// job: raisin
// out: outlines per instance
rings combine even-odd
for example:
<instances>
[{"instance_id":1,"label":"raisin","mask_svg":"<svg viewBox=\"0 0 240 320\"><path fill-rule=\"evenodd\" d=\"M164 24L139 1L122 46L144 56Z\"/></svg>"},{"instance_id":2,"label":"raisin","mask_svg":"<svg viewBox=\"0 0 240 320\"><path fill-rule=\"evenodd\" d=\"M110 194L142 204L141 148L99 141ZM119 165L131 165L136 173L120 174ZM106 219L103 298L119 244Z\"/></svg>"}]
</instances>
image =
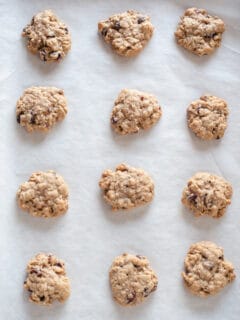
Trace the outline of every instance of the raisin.
<instances>
[{"instance_id":1,"label":"raisin","mask_svg":"<svg viewBox=\"0 0 240 320\"><path fill-rule=\"evenodd\" d=\"M148 288L144 288L144 292L143 293L144 297L147 297L150 293Z\"/></svg>"},{"instance_id":2,"label":"raisin","mask_svg":"<svg viewBox=\"0 0 240 320\"><path fill-rule=\"evenodd\" d=\"M134 301L136 297L136 292L134 291L130 293L127 297L127 302L128 304Z\"/></svg>"},{"instance_id":3,"label":"raisin","mask_svg":"<svg viewBox=\"0 0 240 320\"><path fill-rule=\"evenodd\" d=\"M33 273L38 274L38 271L36 269L32 269L30 272L30 274L35 274Z\"/></svg>"},{"instance_id":4,"label":"raisin","mask_svg":"<svg viewBox=\"0 0 240 320\"><path fill-rule=\"evenodd\" d=\"M200 106L198 106L197 109L197 113L200 114L200 111L202 107Z\"/></svg>"},{"instance_id":5,"label":"raisin","mask_svg":"<svg viewBox=\"0 0 240 320\"><path fill-rule=\"evenodd\" d=\"M118 21L116 22L115 22L112 28L117 31L119 31L121 27L120 23Z\"/></svg>"},{"instance_id":6,"label":"raisin","mask_svg":"<svg viewBox=\"0 0 240 320\"><path fill-rule=\"evenodd\" d=\"M117 122L117 118L113 117L111 119L111 123L114 124L118 123Z\"/></svg>"},{"instance_id":7,"label":"raisin","mask_svg":"<svg viewBox=\"0 0 240 320\"><path fill-rule=\"evenodd\" d=\"M216 33L211 33L213 34L205 35L204 38L209 39L215 38L214 37L218 34Z\"/></svg>"},{"instance_id":8,"label":"raisin","mask_svg":"<svg viewBox=\"0 0 240 320\"><path fill-rule=\"evenodd\" d=\"M103 28L101 32L102 36L105 37L106 37L107 33L108 33L108 29L107 28Z\"/></svg>"},{"instance_id":9,"label":"raisin","mask_svg":"<svg viewBox=\"0 0 240 320\"><path fill-rule=\"evenodd\" d=\"M47 61L46 56L46 51L45 50L41 50L39 51L40 57L43 61Z\"/></svg>"},{"instance_id":10,"label":"raisin","mask_svg":"<svg viewBox=\"0 0 240 320\"><path fill-rule=\"evenodd\" d=\"M144 22L145 20L145 18L143 17L139 17L138 20L138 24L140 24Z\"/></svg>"},{"instance_id":11,"label":"raisin","mask_svg":"<svg viewBox=\"0 0 240 320\"><path fill-rule=\"evenodd\" d=\"M197 195L193 193L192 193L187 197L190 202L196 203Z\"/></svg>"},{"instance_id":12,"label":"raisin","mask_svg":"<svg viewBox=\"0 0 240 320\"><path fill-rule=\"evenodd\" d=\"M30 124L36 124L36 115L34 114L33 113L30 120Z\"/></svg>"},{"instance_id":13,"label":"raisin","mask_svg":"<svg viewBox=\"0 0 240 320\"><path fill-rule=\"evenodd\" d=\"M25 114L23 113L25 112L21 112L17 115L17 119L16 117L18 123L20 124L21 120L21 115Z\"/></svg>"},{"instance_id":14,"label":"raisin","mask_svg":"<svg viewBox=\"0 0 240 320\"><path fill-rule=\"evenodd\" d=\"M35 16L34 16L31 21L31 25L33 25L35 22Z\"/></svg>"},{"instance_id":15,"label":"raisin","mask_svg":"<svg viewBox=\"0 0 240 320\"><path fill-rule=\"evenodd\" d=\"M206 208L210 207L208 205L208 199L207 198L208 194L205 194L203 198L204 206L205 204Z\"/></svg>"},{"instance_id":16,"label":"raisin","mask_svg":"<svg viewBox=\"0 0 240 320\"><path fill-rule=\"evenodd\" d=\"M62 264L60 263L56 263L55 266L62 267Z\"/></svg>"},{"instance_id":17,"label":"raisin","mask_svg":"<svg viewBox=\"0 0 240 320\"><path fill-rule=\"evenodd\" d=\"M151 291L152 292L153 292L157 289L158 283L157 281L154 285L154 286Z\"/></svg>"}]
</instances>

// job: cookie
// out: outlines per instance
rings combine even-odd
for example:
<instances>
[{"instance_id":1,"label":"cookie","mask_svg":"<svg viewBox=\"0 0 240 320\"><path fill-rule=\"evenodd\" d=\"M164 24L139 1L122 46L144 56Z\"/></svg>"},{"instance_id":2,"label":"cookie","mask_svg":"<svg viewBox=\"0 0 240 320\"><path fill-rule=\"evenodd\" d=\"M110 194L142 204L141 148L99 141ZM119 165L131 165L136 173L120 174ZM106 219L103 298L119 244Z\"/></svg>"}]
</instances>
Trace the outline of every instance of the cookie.
<instances>
[{"instance_id":1,"label":"cookie","mask_svg":"<svg viewBox=\"0 0 240 320\"><path fill-rule=\"evenodd\" d=\"M123 306L133 306L138 304L144 301L151 293L157 289L158 281L157 275L150 266L149 262L146 257L138 255L134 255L125 253L115 258L110 269L109 275L110 283L114 300Z\"/></svg>"},{"instance_id":2,"label":"cookie","mask_svg":"<svg viewBox=\"0 0 240 320\"><path fill-rule=\"evenodd\" d=\"M226 102L222 99L214 96L209 95L205 95L200 97L200 99L193 101L189 106L187 110L187 117L188 127L200 138L204 140L208 140L219 139L223 137L227 126L227 120L229 112Z\"/></svg>"},{"instance_id":3,"label":"cookie","mask_svg":"<svg viewBox=\"0 0 240 320\"><path fill-rule=\"evenodd\" d=\"M103 37L106 42L110 44L113 50L118 54L122 56L128 56L126 57L134 56L142 50L153 35L154 28L148 16L133 10L128 11L110 16L107 20L100 21L98 24L98 29L100 33Z\"/></svg>"},{"instance_id":4,"label":"cookie","mask_svg":"<svg viewBox=\"0 0 240 320\"><path fill-rule=\"evenodd\" d=\"M38 53L41 60L49 62L59 61L66 56L71 47L71 37L68 29L66 25L50 10L45 10L40 12L33 17L30 24L29 24L23 29L22 36L27 39L27 47L31 53L36 54Z\"/></svg>"},{"instance_id":5,"label":"cookie","mask_svg":"<svg viewBox=\"0 0 240 320\"><path fill-rule=\"evenodd\" d=\"M220 46L222 38L222 35L225 30L225 26L223 21L218 17L209 15L206 10L202 9L192 8L188 8L185 12L180 21L176 30L175 35L177 43L189 51L199 56L211 54L214 50Z\"/></svg>"},{"instance_id":6,"label":"cookie","mask_svg":"<svg viewBox=\"0 0 240 320\"><path fill-rule=\"evenodd\" d=\"M223 249L212 242L207 241L203 241L194 244L191 246L187 255L184 262L184 271L182 274L186 286L192 293L201 297L205 297L216 294L224 288L228 284L232 282L236 278L233 265L229 262L224 260Z\"/></svg>"},{"instance_id":7,"label":"cookie","mask_svg":"<svg viewBox=\"0 0 240 320\"><path fill-rule=\"evenodd\" d=\"M125 89L120 92L117 98L111 115L111 125L115 132L119 134L124 135L136 133L141 129L145 130L150 128L157 123L163 113L157 99L154 95L136 90Z\"/></svg>"},{"instance_id":8,"label":"cookie","mask_svg":"<svg viewBox=\"0 0 240 320\"><path fill-rule=\"evenodd\" d=\"M58 122L64 119L68 111L67 106L67 102L63 90L53 87L30 87L24 91L23 95L21 96L17 102L16 111L16 118L18 123L25 128L28 132L39 131L47 132Z\"/></svg>"},{"instance_id":9,"label":"cookie","mask_svg":"<svg viewBox=\"0 0 240 320\"><path fill-rule=\"evenodd\" d=\"M231 199L233 191L230 183L223 178L206 172L199 172L194 175L188 182L186 187L184 188L182 196L182 203L189 209L197 216L202 216L206 215L215 218L219 218L223 216L226 210L227 206L231 203Z\"/></svg>"},{"instance_id":10,"label":"cookie","mask_svg":"<svg viewBox=\"0 0 240 320\"><path fill-rule=\"evenodd\" d=\"M24 287L29 293L29 301L42 305L51 305L55 301L64 302L70 295L70 282L68 277L66 276L65 263L52 254L40 253L30 260L27 266L27 275L26 279L24 283Z\"/></svg>"},{"instance_id":11,"label":"cookie","mask_svg":"<svg viewBox=\"0 0 240 320\"><path fill-rule=\"evenodd\" d=\"M46 218L57 217L63 214L67 211L68 207L68 199L69 195L68 188L63 178L55 172L50 170L45 172L36 172L31 175L28 181L22 184L19 188L17 194L17 200L20 208L25 211L29 213L33 216L37 216Z\"/></svg>"},{"instance_id":12,"label":"cookie","mask_svg":"<svg viewBox=\"0 0 240 320\"><path fill-rule=\"evenodd\" d=\"M104 171L100 180L99 185L102 190L104 194L104 198L108 204L112 207L112 210L118 210L122 209L125 210L130 209L147 204L153 199L154 193L154 184L152 179L146 172L141 169L135 168L125 164L121 164L116 167L115 171L109 170Z\"/></svg>"}]
</instances>

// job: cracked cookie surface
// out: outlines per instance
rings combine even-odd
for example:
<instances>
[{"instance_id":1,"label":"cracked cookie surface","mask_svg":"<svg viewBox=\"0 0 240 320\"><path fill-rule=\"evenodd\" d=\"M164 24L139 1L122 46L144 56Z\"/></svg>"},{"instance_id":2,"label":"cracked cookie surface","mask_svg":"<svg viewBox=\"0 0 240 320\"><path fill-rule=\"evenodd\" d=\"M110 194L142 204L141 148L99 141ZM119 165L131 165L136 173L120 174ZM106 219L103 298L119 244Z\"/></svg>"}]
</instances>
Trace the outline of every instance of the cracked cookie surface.
<instances>
[{"instance_id":1,"label":"cracked cookie surface","mask_svg":"<svg viewBox=\"0 0 240 320\"><path fill-rule=\"evenodd\" d=\"M185 12L180 21L176 30L175 35L177 43L189 51L199 56L211 54L216 48L220 46L222 38L222 35L225 30L225 26L223 21L218 17L209 15L206 10L202 9L192 8L188 8Z\"/></svg>"},{"instance_id":2,"label":"cracked cookie surface","mask_svg":"<svg viewBox=\"0 0 240 320\"><path fill-rule=\"evenodd\" d=\"M188 289L194 294L203 297L216 294L235 279L235 274L233 265L229 262L224 260L223 249L212 242L207 241L203 241L194 244L191 246L187 255L184 262L184 271L182 274L185 283Z\"/></svg>"},{"instance_id":3,"label":"cracked cookie surface","mask_svg":"<svg viewBox=\"0 0 240 320\"><path fill-rule=\"evenodd\" d=\"M154 95L136 90L129 89L125 89L120 92L117 98L111 115L111 125L115 132L119 134L124 135L136 133L141 129L145 130L150 128L157 123L163 113L157 99Z\"/></svg>"},{"instance_id":4,"label":"cracked cookie surface","mask_svg":"<svg viewBox=\"0 0 240 320\"><path fill-rule=\"evenodd\" d=\"M106 42L110 44L113 50L120 55L125 56L133 56L139 53L145 46L152 36L154 29L153 25L151 24L149 16L145 15L133 10L128 11L110 16L107 20L100 21L98 24L98 29L101 34Z\"/></svg>"},{"instance_id":5,"label":"cracked cookie surface","mask_svg":"<svg viewBox=\"0 0 240 320\"><path fill-rule=\"evenodd\" d=\"M152 179L146 172L141 169L135 168L125 164L121 164L116 167L115 171L109 170L104 171L100 180L99 185L103 191L106 202L111 206L113 210L127 209L131 209L148 203L153 199L154 193L154 184Z\"/></svg>"},{"instance_id":6,"label":"cracked cookie surface","mask_svg":"<svg viewBox=\"0 0 240 320\"><path fill-rule=\"evenodd\" d=\"M50 170L45 172L36 172L31 175L28 181L22 184L19 188L17 193L17 197L18 203L21 209L28 212L32 215L47 218L56 217L62 215L67 211L68 207L68 197L69 195L68 188L63 178L55 172Z\"/></svg>"},{"instance_id":7,"label":"cracked cookie surface","mask_svg":"<svg viewBox=\"0 0 240 320\"><path fill-rule=\"evenodd\" d=\"M46 132L50 130L56 123L64 119L68 111L67 106L67 102L63 90L53 87L31 87L27 88L17 102L16 111L17 122L22 126L29 132L38 131L42 131Z\"/></svg>"},{"instance_id":8,"label":"cracked cookie surface","mask_svg":"<svg viewBox=\"0 0 240 320\"><path fill-rule=\"evenodd\" d=\"M115 258L110 269L109 275L110 283L114 300L123 306L133 306L138 304L144 301L151 293L157 289L158 281L157 275L150 266L149 262L146 257L138 255L134 255L125 253Z\"/></svg>"},{"instance_id":9,"label":"cracked cookie surface","mask_svg":"<svg viewBox=\"0 0 240 320\"><path fill-rule=\"evenodd\" d=\"M229 111L226 102L222 99L215 96L208 95L204 95L199 99L192 102L189 106L187 110L187 117L188 127L200 138L204 140L208 140L219 139L223 137L227 126L227 122Z\"/></svg>"},{"instance_id":10,"label":"cracked cookie surface","mask_svg":"<svg viewBox=\"0 0 240 320\"><path fill-rule=\"evenodd\" d=\"M182 196L182 203L189 209L197 216L201 216L206 215L210 216L214 218L219 218L224 215L227 207L231 202L232 193L233 193L231 184L222 177L205 172L199 172L192 177L188 182L186 187L184 188Z\"/></svg>"},{"instance_id":11,"label":"cracked cookie surface","mask_svg":"<svg viewBox=\"0 0 240 320\"><path fill-rule=\"evenodd\" d=\"M55 61L59 61L66 56L71 47L71 37L68 30L67 26L50 10L45 10L40 12L33 17L30 24L29 24L23 29L22 36L27 39L27 46L30 52L34 54L38 53L41 60L50 62Z\"/></svg>"},{"instance_id":12,"label":"cracked cookie surface","mask_svg":"<svg viewBox=\"0 0 240 320\"><path fill-rule=\"evenodd\" d=\"M29 301L42 305L51 305L55 301L63 302L69 297L70 293L70 282L66 274L65 263L54 255L50 254L40 253L30 260L27 266L27 277L24 283L24 287L29 293Z\"/></svg>"}]
</instances>

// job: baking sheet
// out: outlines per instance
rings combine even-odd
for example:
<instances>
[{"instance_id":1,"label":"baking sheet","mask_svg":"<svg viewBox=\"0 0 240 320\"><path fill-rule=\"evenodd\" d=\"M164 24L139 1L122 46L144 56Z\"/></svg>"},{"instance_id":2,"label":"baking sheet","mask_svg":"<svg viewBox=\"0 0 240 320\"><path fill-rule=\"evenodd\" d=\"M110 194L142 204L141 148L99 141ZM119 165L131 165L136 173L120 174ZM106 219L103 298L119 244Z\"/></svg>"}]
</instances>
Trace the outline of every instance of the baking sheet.
<instances>
[{"instance_id":1,"label":"baking sheet","mask_svg":"<svg viewBox=\"0 0 240 320\"><path fill-rule=\"evenodd\" d=\"M0 318L12 320L51 319L117 320L128 319L149 320L166 319L219 319L235 320L239 318L240 308L240 255L239 251L240 233L240 141L240 93L240 1L215 0L209 1L112 0L107 1L93 0L45 0L39 1L15 0L6 1L0 0L1 45L0 74L0 104L1 112L0 171L1 209ZM225 248L225 256L236 266L237 280L214 298L202 299L193 296L183 287L180 274L182 270L184 257L191 243L202 240L211 240ZM102 200L98 184L101 173L105 168L113 168L122 161L143 168L151 174L155 181L156 195L151 205L126 213L113 213ZM113 303L108 283L108 269L114 257L124 252L137 253L147 256L159 277L159 289L143 304L133 308L123 308ZM70 209L64 217L51 220L33 218L16 207L15 194L19 184L26 180L33 171L53 169L65 177L70 189ZM72 294L67 303L45 308L29 303L22 288L27 261L39 251L52 252L66 261L67 271L72 283ZM66 120L48 134L28 134L15 123L15 103L25 88L33 85L51 85L63 88L69 103L69 113ZM155 34L146 49L136 58L128 59L116 56L97 34L97 22L101 19L130 8L149 13L155 26ZM134 88L154 93L158 97L164 113L158 125L148 132L130 137L119 137L112 133L109 124L109 115L115 98L122 88ZM37 11L50 8L69 26L72 36L72 50L64 61L59 64L44 64L35 56L28 53L19 33ZM180 16L186 8L191 6L203 7L224 19L227 26L222 45L212 56L198 58L175 45L173 34ZM180 204L181 192L186 182L195 172L205 170L222 175L232 183L234 190L232 203L223 219L195 218ZM185 110L189 103L204 93L210 93L226 99L230 107L229 125L223 140L214 142L202 142L192 135L186 127Z\"/></svg>"}]
</instances>

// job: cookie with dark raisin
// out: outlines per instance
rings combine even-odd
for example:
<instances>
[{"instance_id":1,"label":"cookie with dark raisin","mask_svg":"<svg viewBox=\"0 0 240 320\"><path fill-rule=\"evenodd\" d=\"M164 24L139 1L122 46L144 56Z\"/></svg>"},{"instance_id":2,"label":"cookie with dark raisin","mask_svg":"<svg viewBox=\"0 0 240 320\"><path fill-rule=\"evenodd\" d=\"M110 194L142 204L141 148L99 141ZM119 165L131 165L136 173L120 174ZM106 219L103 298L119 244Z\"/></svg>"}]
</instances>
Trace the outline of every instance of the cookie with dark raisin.
<instances>
[{"instance_id":1,"label":"cookie with dark raisin","mask_svg":"<svg viewBox=\"0 0 240 320\"><path fill-rule=\"evenodd\" d=\"M187 186L184 188L182 196L182 203L196 215L194 216L209 216L215 218L219 218L223 216L226 210L228 205L230 205L233 191L231 184L222 177L205 172L198 172L187 182Z\"/></svg>"},{"instance_id":2,"label":"cookie with dark raisin","mask_svg":"<svg viewBox=\"0 0 240 320\"><path fill-rule=\"evenodd\" d=\"M105 170L102 174L99 185L103 192L103 196L105 200L112 208L112 210L129 210L141 206L145 205L151 202L154 196L154 183L151 177L143 169L135 168L125 164L121 164L116 167L115 171L109 170Z\"/></svg>"},{"instance_id":3,"label":"cookie with dark raisin","mask_svg":"<svg viewBox=\"0 0 240 320\"><path fill-rule=\"evenodd\" d=\"M225 25L222 19L216 16L211 15L204 9L190 8L186 10L179 23L175 35L178 44L194 54L199 56L211 54L217 48L220 46L222 40L222 36L225 30Z\"/></svg>"},{"instance_id":4,"label":"cookie with dark raisin","mask_svg":"<svg viewBox=\"0 0 240 320\"><path fill-rule=\"evenodd\" d=\"M134 255L125 253L115 258L110 269L109 275L110 283L114 300L118 303L123 306L133 306L143 302L149 295L157 289L158 281L157 275L151 267L146 257L139 255Z\"/></svg>"},{"instance_id":5,"label":"cookie with dark raisin","mask_svg":"<svg viewBox=\"0 0 240 320\"><path fill-rule=\"evenodd\" d=\"M27 47L31 53L36 54L38 53L41 60L49 62L54 62L59 61L64 58L71 48L71 37L67 26L50 10L45 10L40 12L34 16L29 24L23 29L22 36L27 39Z\"/></svg>"},{"instance_id":6,"label":"cookie with dark raisin","mask_svg":"<svg viewBox=\"0 0 240 320\"><path fill-rule=\"evenodd\" d=\"M53 128L55 124L61 121L66 117L68 110L67 105L67 101L64 94L64 91L55 87L30 87L25 90L20 98L18 99L16 109L16 116L17 122L29 132L38 131L48 132L49 130Z\"/></svg>"},{"instance_id":7,"label":"cookie with dark raisin","mask_svg":"<svg viewBox=\"0 0 240 320\"><path fill-rule=\"evenodd\" d=\"M162 110L156 97L152 94L136 90L130 89L123 89L119 94L115 102L111 115L111 125L115 132L121 135L125 135L137 133L141 130L146 130L151 128L158 122L162 115Z\"/></svg>"},{"instance_id":8,"label":"cookie with dark raisin","mask_svg":"<svg viewBox=\"0 0 240 320\"><path fill-rule=\"evenodd\" d=\"M68 209L68 202L69 194L68 187L64 180L60 175L50 169L49 171L44 172L40 171L38 172L34 172L27 181L21 184L17 192L17 199L19 207L33 216L46 218L50 218L57 217L64 214Z\"/></svg>"},{"instance_id":9,"label":"cookie with dark raisin","mask_svg":"<svg viewBox=\"0 0 240 320\"><path fill-rule=\"evenodd\" d=\"M226 101L222 99L215 96L209 95L204 95L190 104L187 110L187 119L188 127L194 132L196 136L203 140L210 140L221 139L224 135L225 131L227 127L227 123L229 112L228 107Z\"/></svg>"},{"instance_id":10,"label":"cookie with dark raisin","mask_svg":"<svg viewBox=\"0 0 240 320\"><path fill-rule=\"evenodd\" d=\"M151 38L153 34L154 28L150 20L149 16L145 15L133 10L130 10L119 14L115 14L109 17L108 19L100 21L98 24L98 29L100 33L103 37L106 42L110 44L113 50L118 54L122 56L133 56L139 53L146 45Z\"/></svg>"},{"instance_id":11,"label":"cookie with dark raisin","mask_svg":"<svg viewBox=\"0 0 240 320\"><path fill-rule=\"evenodd\" d=\"M39 253L33 258L29 262L27 266L27 275L26 279L24 283L24 287L29 293L29 300L34 303L47 306L47 305L51 305L54 301L64 302L69 297L70 293L70 283L69 279L66 274L65 265L64 261L51 254Z\"/></svg>"},{"instance_id":12,"label":"cookie with dark raisin","mask_svg":"<svg viewBox=\"0 0 240 320\"><path fill-rule=\"evenodd\" d=\"M234 280L236 276L235 274L233 265L229 262L224 259L223 249L212 242L208 241L204 241L192 244L184 261L184 270L182 273L183 278L186 286L192 293L201 297L205 297L216 294L222 290L226 286Z\"/></svg>"}]
</instances>

